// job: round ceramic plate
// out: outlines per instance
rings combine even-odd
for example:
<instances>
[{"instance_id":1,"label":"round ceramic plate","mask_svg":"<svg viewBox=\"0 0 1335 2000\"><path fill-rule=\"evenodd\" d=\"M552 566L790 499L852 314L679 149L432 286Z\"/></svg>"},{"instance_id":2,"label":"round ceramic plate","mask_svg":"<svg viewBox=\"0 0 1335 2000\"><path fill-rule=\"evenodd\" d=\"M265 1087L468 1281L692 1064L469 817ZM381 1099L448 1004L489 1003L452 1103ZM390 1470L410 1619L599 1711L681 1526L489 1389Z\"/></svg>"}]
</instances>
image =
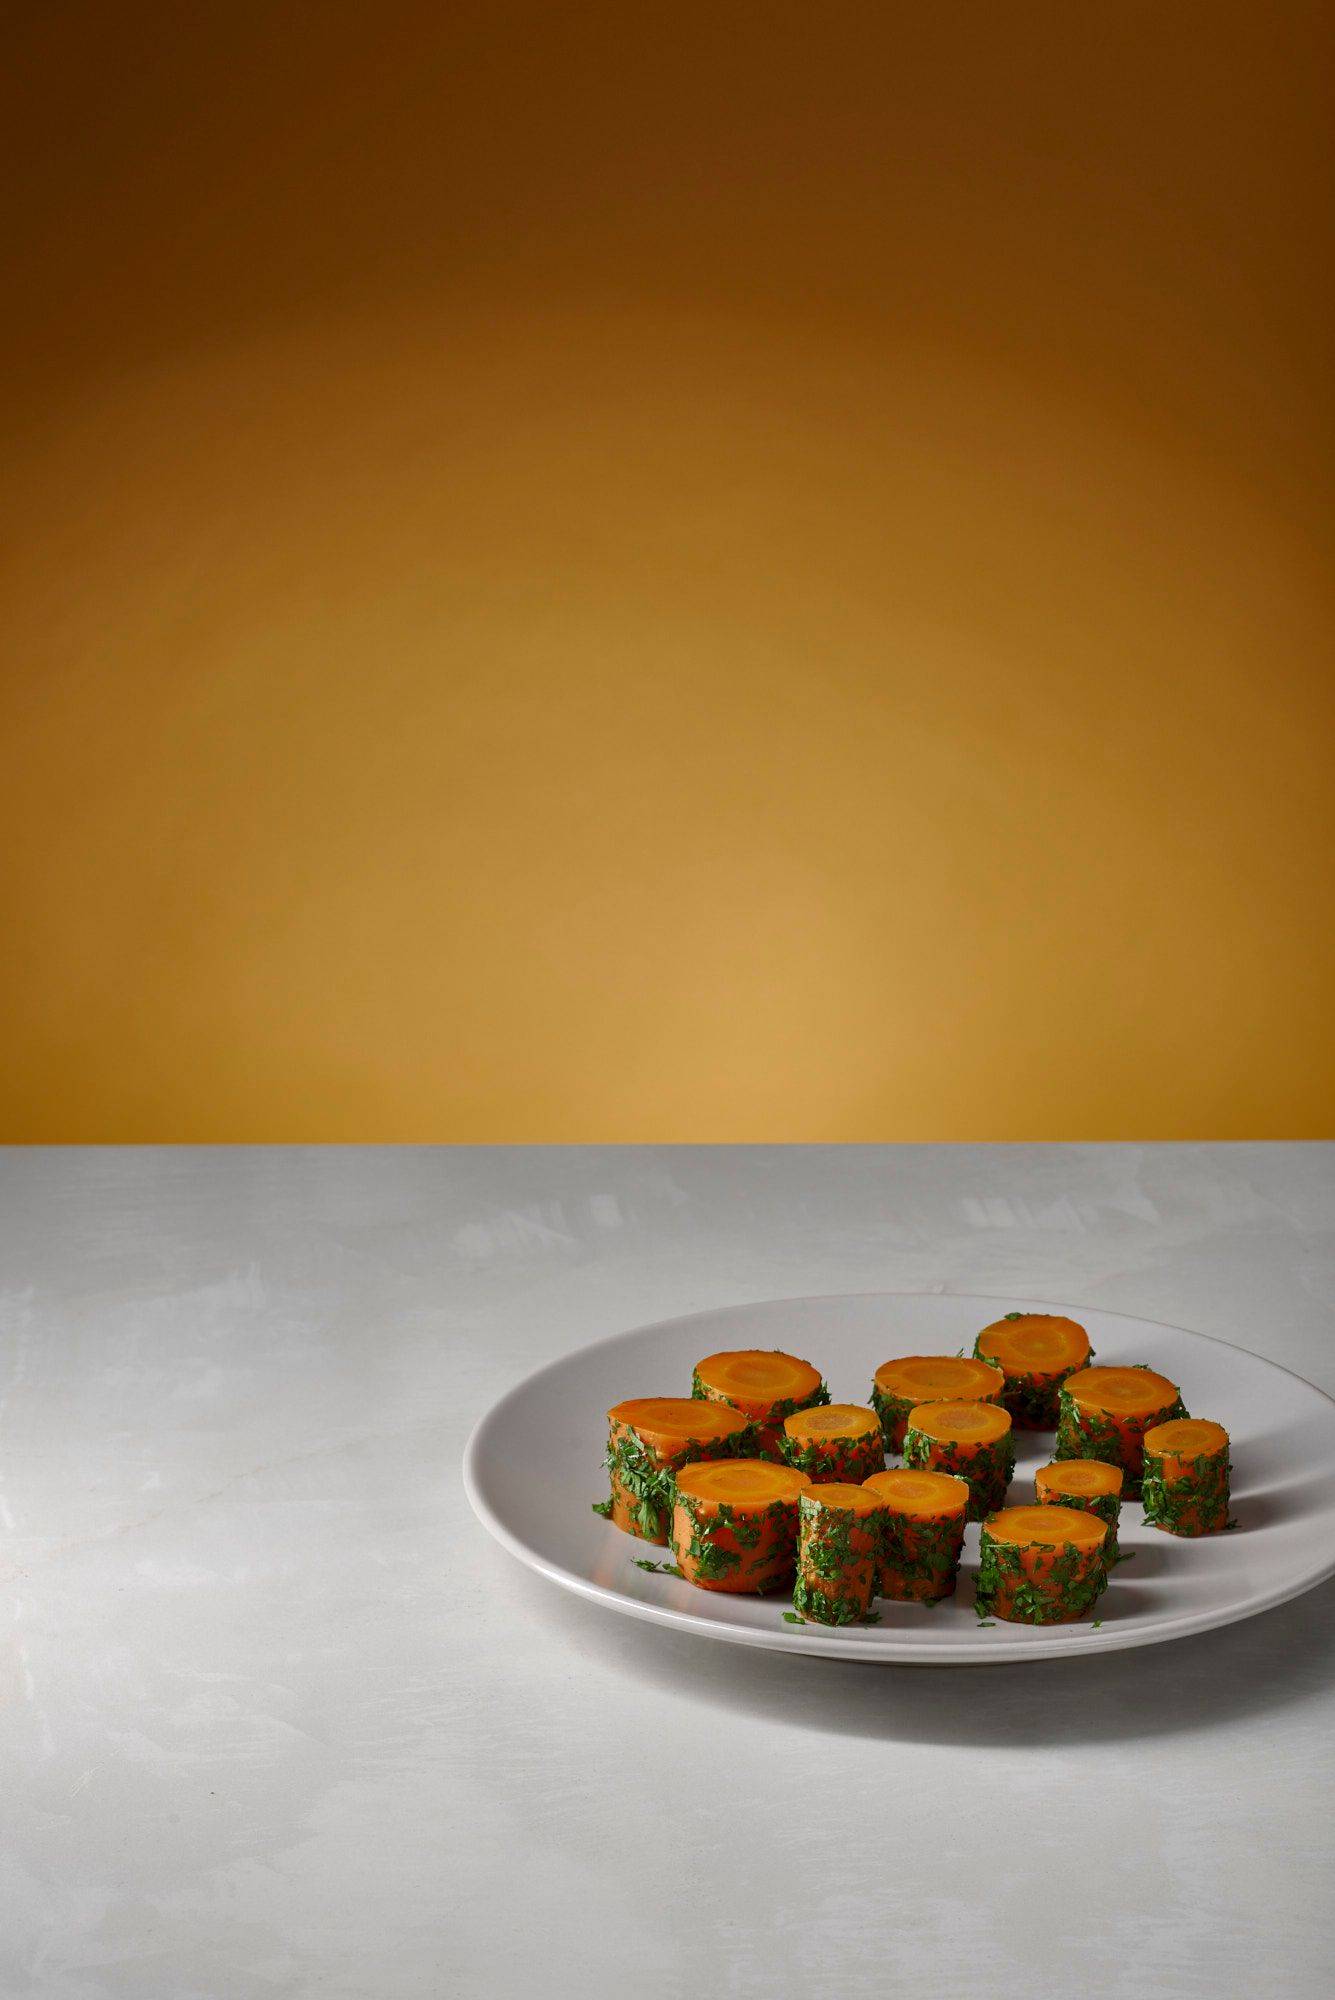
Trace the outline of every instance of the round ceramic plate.
<instances>
[{"instance_id":1,"label":"round ceramic plate","mask_svg":"<svg viewBox=\"0 0 1335 2000\"><path fill-rule=\"evenodd\" d=\"M504 1397L475 1428L463 1460L466 1490L479 1519L504 1546L536 1571L608 1609L731 1643L889 1663L982 1663L1063 1656L1164 1642L1248 1617L1298 1594L1335 1572L1335 1402L1307 1382L1244 1350L1183 1329L1076 1305L990 1297L884 1293L788 1299L710 1311L625 1332L585 1347L537 1371ZM1145 1363L1179 1383L1190 1413L1223 1422L1232 1437L1235 1530L1192 1541L1144 1527L1139 1502L1123 1502L1120 1546L1134 1559L1118 1565L1093 1622L1045 1628L979 1622L972 1605L979 1529L969 1527L956 1596L933 1608L879 1601L876 1625L837 1629L786 1623L784 1596L761 1599L701 1591L670 1575L643 1571L636 1562L671 1556L611 1526L591 1510L608 1489L602 1463L608 1407L631 1396L687 1396L696 1359L729 1348L783 1348L820 1366L836 1401L866 1401L875 1367L896 1354L970 1352L978 1328L1013 1309L1067 1313L1087 1328L1101 1364ZM1019 1431L1011 1504L1032 1500L1034 1471L1051 1458L1052 1434Z\"/></svg>"}]
</instances>

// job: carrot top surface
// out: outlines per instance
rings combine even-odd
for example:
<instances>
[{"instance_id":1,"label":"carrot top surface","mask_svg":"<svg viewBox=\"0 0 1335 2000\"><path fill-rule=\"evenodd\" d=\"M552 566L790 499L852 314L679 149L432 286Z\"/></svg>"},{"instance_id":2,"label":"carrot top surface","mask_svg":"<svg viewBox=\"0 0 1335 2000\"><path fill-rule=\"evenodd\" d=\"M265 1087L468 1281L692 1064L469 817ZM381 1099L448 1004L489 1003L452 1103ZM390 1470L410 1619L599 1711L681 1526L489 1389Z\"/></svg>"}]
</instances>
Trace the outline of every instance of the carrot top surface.
<instances>
[{"instance_id":1,"label":"carrot top surface","mask_svg":"<svg viewBox=\"0 0 1335 2000\"><path fill-rule=\"evenodd\" d=\"M979 1354L997 1361L1006 1369L1018 1373L1047 1373L1083 1366L1089 1359L1091 1348L1087 1333L1078 1323L1062 1315L1028 1314L1000 1319L981 1330L976 1343Z\"/></svg>"},{"instance_id":2,"label":"carrot top surface","mask_svg":"<svg viewBox=\"0 0 1335 2000\"><path fill-rule=\"evenodd\" d=\"M1054 1462L1040 1469L1037 1479L1043 1489L1087 1497L1121 1493L1124 1476L1122 1467L1094 1460L1063 1460Z\"/></svg>"},{"instance_id":3,"label":"carrot top surface","mask_svg":"<svg viewBox=\"0 0 1335 2000\"><path fill-rule=\"evenodd\" d=\"M1154 1427L1146 1433L1143 1441L1145 1451L1155 1455L1188 1458L1209 1456L1227 1449L1230 1441L1228 1432L1215 1421L1201 1419L1176 1419Z\"/></svg>"},{"instance_id":4,"label":"carrot top surface","mask_svg":"<svg viewBox=\"0 0 1335 2000\"><path fill-rule=\"evenodd\" d=\"M735 1509L764 1508L778 1500L795 1500L810 1484L806 1475L788 1467L769 1461L742 1459L727 1459L686 1465L676 1476L676 1492L690 1498L729 1506Z\"/></svg>"},{"instance_id":5,"label":"carrot top surface","mask_svg":"<svg viewBox=\"0 0 1335 2000\"><path fill-rule=\"evenodd\" d=\"M909 1415L909 1429L942 1443L963 1442L985 1444L997 1441L1012 1429L1012 1420L1008 1412L994 1404L968 1401L949 1401L922 1405L914 1408Z\"/></svg>"},{"instance_id":6,"label":"carrot top surface","mask_svg":"<svg viewBox=\"0 0 1335 2000\"><path fill-rule=\"evenodd\" d=\"M1023 1506L1002 1510L988 1517L984 1525L987 1534L992 1540L1015 1546L1051 1546L1074 1544L1084 1547L1093 1547L1103 1542L1108 1532L1106 1524L1096 1516L1083 1511L1052 1505L1042 1506Z\"/></svg>"},{"instance_id":7,"label":"carrot top surface","mask_svg":"<svg viewBox=\"0 0 1335 2000\"><path fill-rule=\"evenodd\" d=\"M923 1402L938 1400L965 1400L997 1394L1000 1386L997 1370L986 1361L955 1356L909 1356L887 1361L875 1370L875 1385L886 1395Z\"/></svg>"},{"instance_id":8,"label":"carrot top surface","mask_svg":"<svg viewBox=\"0 0 1335 2000\"><path fill-rule=\"evenodd\" d=\"M734 1434L747 1427L747 1419L739 1412L724 1404L715 1404L691 1398L639 1398L621 1402L607 1411L609 1421L620 1423L633 1430L680 1441L713 1440Z\"/></svg>"},{"instance_id":9,"label":"carrot top surface","mask_svg":"<svg viewBox=\"0 0 1335 2000\"><path fill-rule=\"evenodd\" d=\"M954 1517L966 1511L969 1500L968 1482L953 1475L903 1468L895 1468L872 1476L864 1483L867 1490L875 1494L893 1513L922 1518Z\"/></svg>"},{"instance_id":10,"label":"carrot top surface","mask_svg":"<svg viewBox=\"0 0 1335 2000\"><path fill-rule=\"evenodd\" d=\"M858 1437L880 1429L879 1417L868 1407L832 1403L797 1412L785 1420L784 1429L788 1437L797 1443Z\"/></svg>"},{"instance_id":11,"label":"carrot top surface","mask_svg":"<svg viewBox=\"0 0 1335 2000\"><path fill-rule=\"evenodd\" d=\"M715 1353L697 1363L695 1373L702 1385L716 1395L767 1408L780 1401L804 1402L817 1392L821 1384L821 1374L811 1363L781 1351L740 1350Z\"/></svg>"},{"instance_id":12,"label":"carrot top surface","mask_svg":"<svg viewBox=\"0 0 1335 2000\"><path fill-rule=\"evenodd\" d=\"M832 1482L818 1485L811 1485L800 1495L800 1503L804 1508L811 1507L829 1508L839 1511L864 1515L880 1510L885 1503L866 1486Z\"/></svg>"},{"instance_id":13,"label":"carrot top surface","mask_svg":"<svg viewBox=\"0 0 1335 2000\"><path fill-rule=\"evenodd\" d=\"M1169 1379L1150 1369L1139 1367L1103 1367L1095 1366L1078 1371L1067 1379L1063 1391L1078 1405L1087 1409L1132 1417L1164 1409L1178 1400L1178 1389Z\"/></svg>"}]
</instances>

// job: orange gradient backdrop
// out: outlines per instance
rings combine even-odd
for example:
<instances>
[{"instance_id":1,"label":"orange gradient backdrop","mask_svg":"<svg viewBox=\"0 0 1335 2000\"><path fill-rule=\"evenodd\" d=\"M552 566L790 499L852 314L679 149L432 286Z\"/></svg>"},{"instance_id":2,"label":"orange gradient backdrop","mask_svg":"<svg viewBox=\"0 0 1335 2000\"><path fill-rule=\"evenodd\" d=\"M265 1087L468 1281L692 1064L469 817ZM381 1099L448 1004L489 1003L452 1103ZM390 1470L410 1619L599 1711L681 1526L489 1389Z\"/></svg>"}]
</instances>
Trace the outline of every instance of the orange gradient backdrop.
<instances>
[{"instance_id":1,"label":"orange gradient backdrop","mask_svg":"<svg viewBox=\"0 0 1335 2000\"><path fill-rule=\"evenodd\" d=\"M7 945L0 995L3 1135L19 1139L814 1139L1314 1135L1332 1131L1331 257L1330 34L1319 6L882 8L234 6L25 9L8 26L5 123L20 152L0 197L13 274L5 320L0 823Z\"/></svg>"}]
</instances>

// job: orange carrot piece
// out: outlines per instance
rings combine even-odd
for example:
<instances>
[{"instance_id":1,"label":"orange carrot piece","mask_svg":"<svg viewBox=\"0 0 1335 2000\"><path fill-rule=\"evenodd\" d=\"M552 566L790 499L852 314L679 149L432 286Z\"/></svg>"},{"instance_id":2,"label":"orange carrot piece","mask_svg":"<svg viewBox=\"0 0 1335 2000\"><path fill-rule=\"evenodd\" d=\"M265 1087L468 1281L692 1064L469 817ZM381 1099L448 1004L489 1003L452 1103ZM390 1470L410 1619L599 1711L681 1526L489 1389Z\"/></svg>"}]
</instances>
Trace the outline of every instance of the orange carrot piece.
<instances>
[{"instance_id":1,"label":"orange carrot piece","mask_svg":"<svg viewBox=\"0 0 1335 2000\"><path fill-rule=\"evenodd\" d=\"M909 1413L914 1408L931 1402L980 1400L1001 1403L1006 1380L999 1366L989 1361L952 1356L906 1356L883 1363L875 1370L871 1402L881 1420L887 1452L901 1452Z\"/></svg>"},{"instance_id":2,"label":"orange carrot piece","mask_svg":"<svg viewBox=\"0 0 1335 2000\"><path fill-rule=\"evenodd\" d=\"M713 1353L696 1364L692 1382L692 1396L724 1403L740 1411L755 1428L750 1448L759 1456L777 1457L782 1426L787 1417L803 1409L829 1401L829 1393L818 1370L811 1363L781 1351L743 1350Z\"/></svg>"},{"instance_id":3,"label":"orange carrot piece","mask_svg":"<svg viewBox=\"0 0 1335 2000\"><path fill-rule=\"evenodd\" d=\"M1036 1499L1039 1504L1064 1506L1089 1513L1104 1522L1109 1530L1104 1554L1109 1565L1116 1561L1121 1493L1125 1474L1121 1467L1094 1460L1073 1459L1053 1462L1039 1469L1035 1476Z\"/></svg>"},{"instance_id":4,"label":"orange carrot piece","mask_svg":"<svg viewBox=\"0 0 1335 2000\"><path fill-rule=\"evenodd\" d=\"M857 1485L885 1466L881 1427L874 1411L864 1406L830 1404L799 1411L785 1420L779 1446L784 1461L818 1483L840 1482Z\"/></svg>"},{"instance_id":5,"label":"orange carrot piece","mask_svg":"<svg viewBox=\"0 0 1335 2000\"><path fill-rule=\"evenodd\" d=\"M1222 1531L1230 1526L1230 1441L1228 1432L1214 1421L1183 1419L1166 1422L1147 1431L1143 1439L1144 1466L1142 1499L1146 1524L1183 1537L1196 1537Z\"/></svg>"},{"instance_id":6,"label":"orange carrot piece","mask_svg":"<svg viewBox=\"0 0 1335 2000\"><path fill-rule=\"evenodd\" d=\"M1107 1526L1087 1512L1052 1504L1007 1508L992 1515L983 1524L980 1536L980 1563L975 1589L975 1607L980 1616L993 1616L1011 1622L1046 1624L1073 1622L1087 1615L1107 1584L1106 1548Z\"/></svg>"},{"instance_id":7,"label":"orange carrot piece","mask_svg":"<svg viewBox=\"0 0 1335 2000\"><path fill-rule=\"evenodd\" d=\"M1124 1496L1140 1499L1143 1462L1143 1441L1146 1431L1166 1421L1185 1416L1177 1386L1166 1377L1145 1367L1122 1367L1089 1367L1069 1376L1059 1391L1060 1412L1054 1455L1056 1459L1089 1458L1122 1466L1125 1475Z\"/></svg>"},{"instance_id":8,"label":"orange carrot piece","mask_svg":"<svg viewBox=\"0 0 1335 2000\"><path fill-rule=\"evenodd\" d=\"M688 1398L646 1398L623 1401L608 1411L609 1432L606 1462L610 1477L610 1518L617 1527L648 1541L666 1545L673 1503L673 1475L690 1461L734 1456L737 1439L747 1431L746 1419L733 1409Z\"/></svg>"},{"instance_id":9,"label":"orange carrot piece","mask_svg":"<svg viewBox=\"0 0 1335 2000\"><path fill-rule=\"evenodd\" d=\"M737 1459L686 1465L676 1476L670 1547L685 1579L700 1588L723 1592L760 1594L792 1585L795 1571L799 1496L810 1485L805 1475L767 1460Z\"/></svg>"},{"instance_id":10,"label":"orange carrot piece","mask_svg":"<svg viewBox=\"0 0 1335 2000\"><path fill-rule=\"evenodd\" d=\"M793 1600L796 1613L806 1621L839 1626L867 1621L878 1581L884 1516L883 1504L866 1486L842 1482L811 1485L799 1497L799 1537L797 1577Z\"/></svg>"},{"instance_id":11,"label":"orange carrot piece","mask_svg":"<svg viewBox=\"0 0 1335 2000\"><path fill-rule=\"evenodd\" d=\"M904 1440L904 1466L954 1475L964 1479L970 1488L969 1519L980 1519L1002 1504L1014 1470L1015 1454L1011 1417L1007 1411L992 1403L971 1401L931 1403L917 1407L910 1414Z\"/></svg>"},{"instance_id":12,"label":"orange carrot piece","mask_svg":"<svg viewBox=\"0 0 1335 2000\"><path fill-rule=\"evenodd\" d=\"M935 1603L954 1592L971 1494L966 1481L952 1475L898 1468L874 1475L864 1485L885 1504L879 1595L896 1600Z\"/></svg>"},{"instance_id":13,"label":"orange carrot piece","mask_svg":"<svg viewBox=\"0 0 1335 2000\"><path fill-rule=\"evenodd\" d=\"M1088 1365L1092 1351L1087 1332L1076 1322L1062 1315L1012 1313L982 1329L975 1340L975 1355L998 1363L1005 1375L1004 1401L1018 1429L1052 1429L1059 1417L1058 1392L1068 1376Z\"/></svg>"}]
</instances>

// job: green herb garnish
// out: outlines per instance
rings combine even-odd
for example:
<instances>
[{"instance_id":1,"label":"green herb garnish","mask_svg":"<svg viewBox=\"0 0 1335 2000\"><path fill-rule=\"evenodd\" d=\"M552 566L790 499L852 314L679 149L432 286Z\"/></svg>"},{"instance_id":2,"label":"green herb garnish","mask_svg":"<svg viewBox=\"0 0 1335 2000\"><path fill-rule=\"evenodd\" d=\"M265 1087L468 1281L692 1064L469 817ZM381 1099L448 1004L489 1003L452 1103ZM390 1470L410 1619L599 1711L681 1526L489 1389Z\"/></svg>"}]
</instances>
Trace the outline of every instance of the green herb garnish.
<instances>
[{"instance_id":1,"label":"green herb garnish","mask_svg":"<svg viewBox=\"0 0 1335 2000\"><path fill-rule=\"evenodd\" d=\"M887 1508L882 1533L880 1594L891 1599L935 1604L954 1592L966 1516L924 1519L903 1515Z\"/></svg>"},{"instance_id":2,"label":"green herb garnish","mask_svg":"<svg viewBox=\"0 0 1335 2000\"><path fill-rule=\"evenodd\" d=\"M885 1451L881 1434L872 1429L853 1437L817 1439L803 1445L784 1434L778 1439L781 1459L795 1469L822 1480L859 1484L884 1468Z\"/></svg>"},{"instance_id":3,"label":"green herb garnish","mask_svg":"<svg viewBox=\"0 0 1335 2000\"><path fill-rule=\"evenodd\" d=\"M1007 1597L1009 1621L1037 1624L1067 1622L1086 1615L1107 1585L1107 1572L1099 1551L1085 1550L1074 1544L1059 1544L1060 1551L1036 1583L1025 1570L1022 1549L993 1540L984 1523L980 1543L980 1561L975 1587L975 1608L984 1616L994 1611L999 1595Z\"/></svg>"},{"instance_id":4,"label":"green herb garnish","mask_svg":"<svg viewBox=\"0 0 1335 2000\"><path fill-rule=\"evenodd\" d=\"M1229 1516L1231 1462L1226 1448L1217 1452L1193 1457L1186 1472L1170 1482L1164 1476L1162 1455L1146 1452L1141 1497L1146 1524L1177 1535L1192 1537L1223 1531L1233 1524Z\"/></svg>"}]
</instances>

